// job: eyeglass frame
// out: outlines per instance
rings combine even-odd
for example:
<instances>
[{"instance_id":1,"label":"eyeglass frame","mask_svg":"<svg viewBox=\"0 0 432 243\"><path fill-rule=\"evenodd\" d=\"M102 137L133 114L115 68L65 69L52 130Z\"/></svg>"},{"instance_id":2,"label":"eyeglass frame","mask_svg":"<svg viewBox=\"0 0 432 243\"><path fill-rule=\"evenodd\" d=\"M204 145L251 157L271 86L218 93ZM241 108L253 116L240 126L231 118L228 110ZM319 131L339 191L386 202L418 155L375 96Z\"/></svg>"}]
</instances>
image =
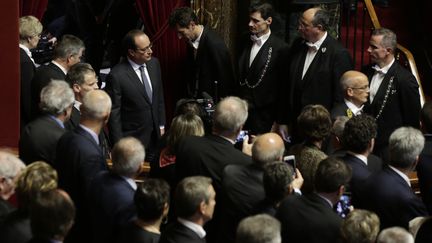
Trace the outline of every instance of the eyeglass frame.
<instances>
[{"instance_id":1,"label":"eyeglass frame","mask_svg":"<svg viewBox=\"0 0 432 243\"><path fill-rule=\"evenodd\" d=\"M151 50L153 46L153 43L150 43L148 46L141 49L137 48L135 48L135 50L140 51L144 53L148 53L150 49Z\"/></svg>"}]
</instances>

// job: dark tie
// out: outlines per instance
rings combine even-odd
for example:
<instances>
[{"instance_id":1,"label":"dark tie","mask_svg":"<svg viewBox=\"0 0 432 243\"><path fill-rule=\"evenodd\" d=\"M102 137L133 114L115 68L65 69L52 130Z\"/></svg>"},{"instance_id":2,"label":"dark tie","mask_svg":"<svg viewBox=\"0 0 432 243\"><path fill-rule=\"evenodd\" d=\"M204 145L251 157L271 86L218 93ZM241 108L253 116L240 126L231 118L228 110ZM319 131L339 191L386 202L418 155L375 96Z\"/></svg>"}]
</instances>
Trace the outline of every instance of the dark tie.
<instances>
[{"instance_id":1,"label":"dark tie","mask_svg":"<svg viewBox=\"0 0 432 243\"><path fill-rule=\"evenodd\" d=\"M143 65L139 67L139 68L141 75L141 79L145 87L145 90L148 97L150 101L150 104L152 101L152 91L150 85L150 81L145 74L145 66Z\"/></svg>"}]
</instances>

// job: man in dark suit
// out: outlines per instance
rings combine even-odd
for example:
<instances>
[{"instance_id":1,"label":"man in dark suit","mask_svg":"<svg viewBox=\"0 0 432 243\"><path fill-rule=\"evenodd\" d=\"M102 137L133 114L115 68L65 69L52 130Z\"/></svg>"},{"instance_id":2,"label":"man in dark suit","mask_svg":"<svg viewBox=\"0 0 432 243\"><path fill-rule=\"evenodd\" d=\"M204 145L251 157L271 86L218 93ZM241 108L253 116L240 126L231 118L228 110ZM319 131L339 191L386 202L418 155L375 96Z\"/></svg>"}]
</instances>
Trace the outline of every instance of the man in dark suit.
<instances>
[{"instance_id":1,"label":"man in dark suit","mask_svg":"<svg viewBox=\"0 0 432 243\"><path fill-rule=\"evenodd\" d=\"M419 130L409 127L401 127L393 132L389 139L389 160L388 165L381 171L370 176L365 182L359 198L359 207L374 211L380 218L382 229L394 226L399 226L408 229L408 222L416 217L429 215L421 199L416 196L412 190L408 175L416 166L420 153L424 146L424 138Z\"/></svg>"},{"instance_id":2,"label":"man in dark suit","mask_svg":"<svg viewBox=\"0 0 432 243\"><path fill-rule=\"evenodd\" d=\"M203 227L208 221L212 219L215 205L216 203L215 198L216 194L210 178L201 176L186 177L177 185L175 193L175 201L176 213L178 217L177 220L167 227L161 234L160 243L206 243L206 233Z\"/></svg>"},{"instance_id":3,"label":"man in dark suit","mask_svg":"<svg viewBox=\"0 0 432 243\"><path fill-rule=\"evenodd\" d=\"M382 163L380 159L369 159L369 156L372 152L376 134L376 124L374 119L367 115L361 115L350 118L345 125L342 137L342 145L347 151L345 155L341 159L352 168L352 177L350 181L350 185L349 190L352 196L352 203L355 207L357 202L356 202L364 182L372 173L380 171L382 168Z\"/></svg>"},{"instance_id":4,"label":"man in dark suit","mask_svg":"<svg viewBox=\"0 0 432 243\"><path fill-rule=\"evenodd\" d=\"M130 221L136 217L136 211L133 198L137 187L134 179L140 171L141 165L144 161L145 153L144 148L139 140L132 137L123 138L117 142L113 149L112 154L113 167L111 171L102 171L97 174L91 183L89 191L89 201L92 215L93 229L93 242L115 242L120 228L126 225Z\"/></svg>"},{"instance_id":5,"label":"man in dark suit","mask_svg":"<svg viewBox=\"0 0 432 243\"><path fill-rule=\"evenodd\" d=\"M418 164L416 168L418 177L421 194L422 199L428 210L431 215L432 211L432 102L428 101L423 106L420 114L420 118L422 131L425 138L425 145L423 150L420 155Z\"/></svg>"},{"instance_id":6,"label":"man in dark suit","mask_svg":"<svg viewBox=\"0 0 432 243\"><path fill-rule=\"evenodd\" d=\"M375 117L378 126L378 130L374 152L375 154L380 155L384 151L388 144L388 139L393 131L402 126L410 126L415 128L419 128L420 97L419 95L418 84L415 78L411 73L396 62L394 57L397 43L397 38L395 33L388 29L382 28L373 31L368 50L373 65L369 65L362 70L368 77L370 81L370 92L369 101L365 106L365 112Z\"/></svg>"},{"instance_id":7,"label":"man in dark suit","mask_svg":"<svg viewBox=\"0 0 432 243\"><path fill-rule=\"evenodd\" d=\"M302 38L297 39L291 48L290 52L286 57L288 62L286 87L281 89L279 113L279 124L285 124L279 126L279 131L284 137L288 132L288 126L296 141L296 120L301 111L306 105L313 104L319 104L324 106L330 112L334 105L343 101L343 94L341 90L339 81L342 75L347 71L353 69L352 61L348 51L336 40L327 33L329 25L329 15L327 11L319 8L311 8L304 12L299 21L299 31Z\"/></svg>"},{"instance_id":8,"label":"man in dark suit","mask_svg":"<svg viewBox=\"0 0 432 243\"><path fill-rule=\"evenodd\" d=\"M31 121L31 82L36 71L36 67L30 50L37 47L43 27L37 18L33 16L24 16L19 19L19 36L20 58L20 101L20 105L21 113L20 111L21 131L22 131L26 124Z\"/></svg>"},{"instance_id":9,"label":"man in dark suit","mask_svg":"<svg viewBox=\"0 0 432 243\"><path fill-rule=\"evenodd\" d=\"M83 102L80 108L81 112L81 116L80 125L74 131L70 131L64 134L60 139L57 146L57 155L55 165L59 178L59 186L69 193L75 203L77 210L77 215L74 226L69 234L68 239L72 242L82 242L86 240L85 237L92 235L87 196L90 183L97 173L107 170L105 157L99 145L98 135L103 127L107 123L111 108L111 101L108 95L104 91L98 90L88 92L84 97Z\"/></svg>"},{"instance_id":10,"label":"man in dark suit","mask_svg":"<svg viewBox=\"0 0 432 243\"><path fill-rule=\"evenodd\" d=\"M276 214L276 218L280 220L282 227L282 242L296 242L301 243L326 242L331 243L340 241L340 229L342 222L342 218L334 212L333 207L338 202L344 191L351 177L351 169L343 162L337 159L331 157L324 160L319 164L315 177L315 186L316 192L301 196L297 195L290 195L282 202Z\"/></svg>"},{"instance_id":11,"label":"man in dark suit","mask_svg":"<svg viewBox=\"0 0 432 243\"><path fill-rule=\"evenodd\" d=\"M228 164L238 164L245 165L251 163L250 157L234 147L235 140L240 132L247 117L247 102L236 97L226 97L216 106L213 118L213 133L204 137L189 136L182 139L177 148L176 169L177 181L189 176L200 175L207 176L212 178L216 193L220 193L223 170ZM245 147L249 147L246 143Z\"/></svg>"},{"instance_id":12,"label":"man in dark suit","mask_svg":"<svg viewBox=\"0 0 432 243\"><path fill-rule=\"evenodd\" d=\"M280 63L279 59L281 50L286 47L285 43L271 32L270 27L272 23L274 15L273 7L268 3L259 3L250 5L249 12L249 25L250 35L247 35L241 42L238 67L239 73L239 96L247 101L249 105L249 116L244 128L249 130L254 134L259 134L269 132L276 118L276 110L277 92L280 85Z\"/></svg>"},{"instance_id":13,"label":"man in dark suit","mask_svg":"<svg viewBox=\"0 0 432 243\"><path fill-rule=\"evenodd\" d=\"M244 218L256 213L260 205L264 203L265 195L263 181L264 167L269 163L275 161L281 161L285 150L283 141L280 136L274 133L268 133L257 137L252 147L252 156L253 164L243 165L229 165L225 167L222 179L222 188L216 217L219 221L217 236L218 238L217 242L234 242L236 229L239 222Z\"/></svg>"},{"instance_id":14,"label":"man in dark suit","mask_svg":"<svg viewBox=\"0 0 432 243\"><path fill-rule=\"evenodd\" d=\"M165 109L160 67L158 59L152 57L152 45L147 35L143 32L139 30L132 30L127 34L123 40L123 48L125 60L114 67L106 78L106 90L112 100L112 110L108 125L111 141L114 145L121 137L132 136L140 140L146 148L147 152L151 152L156 146L157 141L164 132L165 118ZM150 153L147 153L147 158L149 158Z\"/></svg>"},{"instance_id":15,"label":"man in dark suit","mask_svg":"<svg viewBox=\"0 0 432 243\"><path fill-rule=\"evenodd\" d=\"M182 38L189 43L194 55L193 71L192 79L188 84L188 95L194 98L204 98L201 93L205 92L213 98L217 102L221 98L233 94L234 84L234 72L229 51L224 42L213 30L206 26L200 25L197 16L191 8L185 7L175 9L171 14L169 21L170 26L176 29L179 38Z\"/></svg>"},{"instance_id":16,"label":"man in dark suit","mask_svg":"<svg viewBox=\"0 0 432 243\"><path fill-rule=\"evenodd\" d=\"M59 80L54 80L42 89L40 107L43 113L40 117L26 125L21 135L19 143L19 156L27 165L35 161L44 161L52 165L54 165L56 154L56 147L60 137L65 133L64 123L68 121L71 114L74 99L74 95L72 90L66 82Z\"/></svg>"},{"instance_id":17,"label":"man in dark suit","mask_svg":"<svg viewBox=\"0 0 432 243\"><path fill-rule=\"evenodd\" d=\"M33 78L31 85L31 92L32 108L31 106L32 119L36 118L40 113L39 107L38 107L40 100L40 93L43 88L53 79L61 80L65 80L66 75L71 66L81 61L83 55L84 49L84 45L82 41L78 38L74 36L70 35L64 35L60 41L57 44L54 50L53 60L47 65L41 65L37 70Z\"/></svg>"},{"instance_id":18,"label":"man in dark suit","mask_svg":"<svg viewBox=\"0 0 432 243\"><path fill-rule=\"evenodd\" d=\"M368 101L369 89L369 84L367 76L360 72L351 70L353 71L348 71L343 74L340 81L344 96L343 102L339 103L332 108L331 112L331 116L333 121L339 116L346 116L350 118L359 115L363 112L363 108L364 104Z\"/></svg>"}]
</instances>

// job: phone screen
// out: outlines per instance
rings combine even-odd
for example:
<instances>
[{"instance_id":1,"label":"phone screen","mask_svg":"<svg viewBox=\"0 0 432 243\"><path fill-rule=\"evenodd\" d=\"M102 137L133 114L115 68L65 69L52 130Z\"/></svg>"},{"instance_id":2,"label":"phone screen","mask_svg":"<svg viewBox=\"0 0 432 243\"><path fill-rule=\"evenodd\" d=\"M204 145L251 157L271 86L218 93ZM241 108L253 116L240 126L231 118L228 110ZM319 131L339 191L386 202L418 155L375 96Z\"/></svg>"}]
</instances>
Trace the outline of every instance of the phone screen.
<instances>
[{"instance_id":1,"label":"phone screen","mask_svg":"<svg viewBox=\"0 0 432 243\"><path fill-rule=\"evenodd\" d=\"M293 171L293 174L295 177L296 173L296 163L295 156L293 155L288 155L283 158L283 161L290 165L292 167Z\"/></svg>"},{"instance_id":2,"label":"phone screen","mask_svg":"<svg viewBox=\"0 0 432 243\"><path fill-rule=\"evenodd\" d=\"M344 194L344 196L343 194L338 202L337 201L336 207L335 209L339 216L340 216L343 218L345 218L348 214L350 212L351 200L351 196L346 194Z\"/></svg>"},{"instance_id":3,"label":"phone screen","mask_svg":"<svg viewBox=\"0 0 432 243\"><path fill-rule=\"evenodd\" d=\"M235 141L236 143L243 142L244 139L247 134L248 136L249 132L246 130L241 130Z\"/></svg>"}]
</instances>

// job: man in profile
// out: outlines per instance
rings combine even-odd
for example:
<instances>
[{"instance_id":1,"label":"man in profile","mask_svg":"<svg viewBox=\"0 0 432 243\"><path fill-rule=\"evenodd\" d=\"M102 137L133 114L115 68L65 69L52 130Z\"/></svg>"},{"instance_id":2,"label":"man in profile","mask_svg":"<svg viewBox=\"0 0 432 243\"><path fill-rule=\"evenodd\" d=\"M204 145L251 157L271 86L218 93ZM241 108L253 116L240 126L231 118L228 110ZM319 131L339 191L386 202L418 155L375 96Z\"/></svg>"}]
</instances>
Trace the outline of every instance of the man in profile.
<instances>
[{"instance_id":1,"label":"man in profile","mask_svg":"<svg viewBox=\"0 0 432 243\"><path fill-rule=\"evenodd\" d=\"M195 98L203 98L203 92L205 92L213 98L217 102L222 98L232 94L234 87L234 72L229 51L223 40L211 29L207 26L204 26L200 24L196 15L192 9L187 7L176 8L171 14L169 21L170 26L175 28L180 39L184 39L192 48L194 61L192 78L188 84L188 96Z\"/></svg>"},{"instance_id":2,"label":"man in profile","mask_svg":"<svg viewBox=\"0 0 432 243\"><path fill-rule=\"evenodd\" d=\"M152 44L148 36L140 30L130 30L123 39L123 53L125 60L114 67L108 75L106 79L106 92L110 95L112 102L112 110L108 125L111 143L114 144L123 137L132 136L140 140L147 150L148 160L153 154L158 140L164 132L165 120L165 108L160 66L158 59L152 57Z\"/></svg>"}]
</instances>

